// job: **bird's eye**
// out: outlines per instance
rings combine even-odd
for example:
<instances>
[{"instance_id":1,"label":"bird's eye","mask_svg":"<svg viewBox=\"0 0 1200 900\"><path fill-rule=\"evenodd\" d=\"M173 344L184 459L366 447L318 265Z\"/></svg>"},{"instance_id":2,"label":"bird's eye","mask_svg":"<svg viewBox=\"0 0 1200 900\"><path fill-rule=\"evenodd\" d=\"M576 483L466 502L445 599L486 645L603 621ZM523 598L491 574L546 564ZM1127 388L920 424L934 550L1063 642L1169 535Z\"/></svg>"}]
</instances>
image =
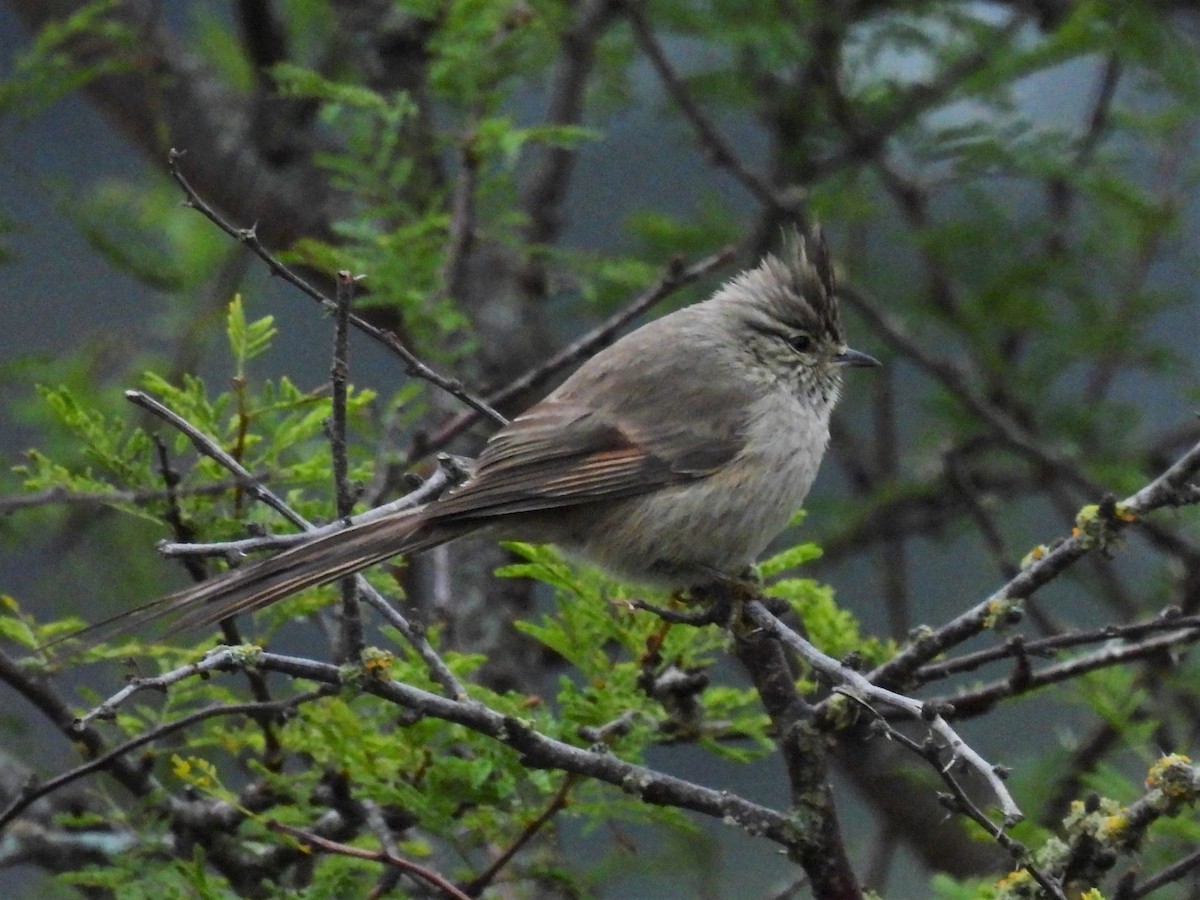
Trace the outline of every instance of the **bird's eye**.
<instances>
[{"instance_id":1,"label":"bird's eye","mask_svg":"<svg viewBox=\"0 0 1200 900\"><path fill-rule=\"evenodd\" d=\"M809 334L800 333L788 339L789 345L797 352L805 353L812 350L814 343L813 339Z\"/></svg>"}]
</instances>

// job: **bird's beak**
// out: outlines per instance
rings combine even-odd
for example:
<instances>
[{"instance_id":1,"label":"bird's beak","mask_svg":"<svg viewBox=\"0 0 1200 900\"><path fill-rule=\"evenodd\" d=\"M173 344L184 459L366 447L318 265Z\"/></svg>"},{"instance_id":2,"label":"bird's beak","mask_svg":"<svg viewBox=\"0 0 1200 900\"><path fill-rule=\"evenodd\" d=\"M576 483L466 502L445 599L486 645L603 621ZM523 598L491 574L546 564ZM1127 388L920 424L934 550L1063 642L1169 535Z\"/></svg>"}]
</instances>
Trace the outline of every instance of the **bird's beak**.
<instances>
[{"instance_id":1,"label":"bird's beak","mask_svg":"<svg viewBox=\"0 0 1200 900\"><path fill-rule=\"evenodd\" d=\"M833 362L839 365L862 367L877 367L881 365L879 361L873 357L865 353L847 348L833 357Z\"/></svg>"}]
</instances>

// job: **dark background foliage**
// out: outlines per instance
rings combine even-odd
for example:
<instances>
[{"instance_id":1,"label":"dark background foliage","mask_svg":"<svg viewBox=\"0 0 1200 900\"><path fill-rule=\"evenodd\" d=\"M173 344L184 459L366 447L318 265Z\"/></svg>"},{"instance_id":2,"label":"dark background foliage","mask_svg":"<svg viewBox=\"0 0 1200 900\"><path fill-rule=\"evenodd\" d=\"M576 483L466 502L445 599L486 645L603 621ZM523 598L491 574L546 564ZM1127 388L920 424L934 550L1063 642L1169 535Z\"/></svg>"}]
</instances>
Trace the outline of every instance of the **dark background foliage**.
<instances>
[{"instance_id":1,"label":"dark background foliage","mask_svg":"<svg viewBox=\"0 0 1200 900\"><path fill-rule=\"evenodd\" d=\"M1077 528L1082 555L1009 618L1010 591L974 642L942 646L952 658L997 647L990 668L923 669L891 686L957 702L952 722L985 759L1013 767L1012 789L1028 820L1013 833L1039 855L1033 868L1066 889L1149 890L1172 863L1184 868L1153 896L1189 896L1188 862L1199 837L1186 790L1171 803L1142 782L1160 754L1195 750L1194 630L1132 632L1109 644L1100 629L1196 611L1200 551L1190 510L1128 516L1100 501L1131 496L1200 439L1195 421L1197 21L1193 3L581 2L242 2L195 5L8 0L0 9L4 53L0 265L4 448L19 470L4 474L5 659L17 660L54 617L102 618L192 578L152 552L159 538L228 539L283 523L238 491L205 492L229 476L121 397L132 386L161 395L314 521L336 518L326 437L331 319L193 209L166 171L171 147L199 196L332 296L336 270L366 275L356 311L511 415L563 377L566 366L502 391L657 282L676 257L688 266L732 248L694 283L664 292L654 311L697 299L775 244L785 223L823 224L837 260L852 341L887 365L848 384L824 470L797 539L816 541L824 554L768 574L824 651L874 664L992 596ZM15 873L91 871L88 888L264 892L279 884L324 895L380 887L378 866L329 855L307 866L267 821L307 828L341 815L338 840L392 848L462 885L526 895L805 896L800 871L764 840L643 803L567 768L525 771L509 745L434 716L397 728L395 707L366 696L305 697L324 669L177 682L160 702L141 696L99 734L110 746L215 703L296 699L296 719L277 730L225 715L157 742L152 798L119 765L44 801L0 858ZM663 625L648 614L617 615L613 598L642 596L532 550L500 580L512 550L469 541L372 577L431 629L439 651L480 700L568 742L635 712L638 725L613 740L613 754L786 811L798 805L800 774L780 767L760 682L721 629L667 629L665 659L704 673L698 720L635 682ZM889 896L953 896L1021 896L1008 851L938 803L934 771L900 746L857 728L829 737L831 777L847 849L856 880ZM368 504L403 494L409 467L429 476L433 451L473 452L492 426L358 335L351 352L350 473ZM120 659L136 651L145 676L197 657L174 644L101 651L108 664L6 669L3 801L32 772L45 779L78 763L78 749L33 695L36 682L79 713L120 689ZM299 619L337 597L333 590L267 614L241 633L317 661L330 659L322 630ZM184 799L235 805L288 787L294 795L251 809L220 848L204 827L180 825ZM368 643L393 651L392 679L429 687L423 661L370 619ZM160 433L185 481L175 524L149 431ZM1045 656L1023 656L1015 637L1053 640ZM1154 806L1143 825L1114 838L1118 823ZM1071 659L1098 659L1094 672L1061 670ZM81 812L71 827L47 817Z\"/></svg>"}]
</instances>

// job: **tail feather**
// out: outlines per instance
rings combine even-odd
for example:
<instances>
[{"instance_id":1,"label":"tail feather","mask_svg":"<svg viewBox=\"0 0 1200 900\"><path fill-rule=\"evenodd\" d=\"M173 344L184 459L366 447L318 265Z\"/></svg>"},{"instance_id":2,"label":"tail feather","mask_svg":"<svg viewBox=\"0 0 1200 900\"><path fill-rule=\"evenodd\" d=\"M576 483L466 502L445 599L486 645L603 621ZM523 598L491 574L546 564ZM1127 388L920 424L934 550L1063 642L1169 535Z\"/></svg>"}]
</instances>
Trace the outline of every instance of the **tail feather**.
<instances>
[{"instance_id":1,"label":"tail feather","mask_svg":"<svg viewBox=\"0 0 1200 900\"><path fill-rule=\"evenodd\" d=\"M90 642L135 630L164 619L171 619L170 632L206 627L238 613L253 612L303 590L335 581L397 555L413 553L444 543L473 529L466 525L443 525L429 519L418 509L350 526L288 549L266 559L243 565L206 581L123 612L45 645L49 647L69 638L85 638Z\"/></svg>"}]
</instances>

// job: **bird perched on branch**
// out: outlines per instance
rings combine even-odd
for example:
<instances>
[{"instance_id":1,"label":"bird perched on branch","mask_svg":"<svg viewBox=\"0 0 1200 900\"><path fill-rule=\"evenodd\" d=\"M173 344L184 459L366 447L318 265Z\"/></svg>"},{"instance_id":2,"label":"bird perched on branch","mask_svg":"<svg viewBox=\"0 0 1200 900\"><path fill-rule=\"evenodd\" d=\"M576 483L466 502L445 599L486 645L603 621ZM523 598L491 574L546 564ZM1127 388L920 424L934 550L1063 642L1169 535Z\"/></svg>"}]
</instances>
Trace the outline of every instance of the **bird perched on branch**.
<instances>
[{"instance_id":1,"label":"bird perched on branch","mask_svg":"<svg viewBox=\"0 0 1200 900\"><path fill-rule=\"evenodd\" d=\"M684 589L740 576L786 525L809 491L828 444L830 415L838 400L845 367L879 365L874 358L846 346L831 264L823 241L788 232L781 251L733 278L710 298L642 326L587 361L559 387L491 437L465 482L433 502L332 532L149 603L88 629L126 631L165 617L179 629L210 625L234 614L255 611L305 589L333 581L400 554L413 554L478 531L503 539L553 543L627 580Z\"/></svg>"}]
</instances>

